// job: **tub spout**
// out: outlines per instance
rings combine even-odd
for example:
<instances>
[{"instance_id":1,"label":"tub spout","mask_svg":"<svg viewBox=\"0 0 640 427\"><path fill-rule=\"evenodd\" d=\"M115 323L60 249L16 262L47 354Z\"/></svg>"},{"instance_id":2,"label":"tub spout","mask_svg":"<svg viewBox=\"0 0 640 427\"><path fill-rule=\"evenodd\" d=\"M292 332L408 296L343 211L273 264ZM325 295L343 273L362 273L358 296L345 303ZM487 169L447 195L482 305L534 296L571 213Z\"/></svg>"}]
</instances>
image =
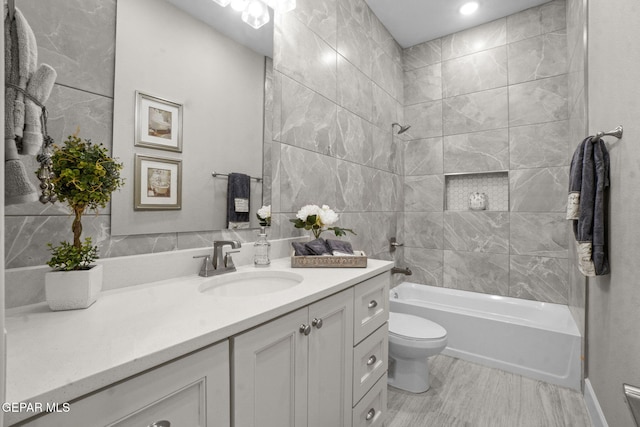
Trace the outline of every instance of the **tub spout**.
<instances>
[{"instance_id":1,"label":"tub spout","mask_svg":"<svg viewBox=\"0 0 640 427\"><path fill-rule=\"evenodd\" d=\"M391 273L394 274L403 274L408 276L413 274L409 267L403 268L397 267L393 267L391 270Z\"/></svg>"}]
</instances>

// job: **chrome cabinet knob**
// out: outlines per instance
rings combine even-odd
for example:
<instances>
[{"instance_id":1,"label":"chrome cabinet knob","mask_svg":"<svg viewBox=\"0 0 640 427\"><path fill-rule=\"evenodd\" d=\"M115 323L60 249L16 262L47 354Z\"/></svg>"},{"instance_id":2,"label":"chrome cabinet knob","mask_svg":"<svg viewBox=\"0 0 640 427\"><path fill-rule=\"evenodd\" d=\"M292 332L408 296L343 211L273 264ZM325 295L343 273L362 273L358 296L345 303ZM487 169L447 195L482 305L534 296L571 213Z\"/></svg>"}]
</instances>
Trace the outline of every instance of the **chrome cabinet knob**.
<instances>
[{"instance_id":1,"label":"chrome cabinet knob","mask_svg":"<svg viewBox=\"0 0 640 427\"><path fill-rule=\"evenodd\" d=\"M310 325L302 324L299 329L299 332L305 334L303 335L308 336L311 332L311 327Z\"/></svg>"},{"instance_id":2,"label":"chrome cabinet knob","mask_svg":"<svg viewBox=\"0 0 640 427\"><path fill-rule=\"evenodd\" d=\"M163 420L152 423L147 427L170 427L171 425L172 424L168 421L166 420Z\"/></svg>"},{"instance_id":3,"label":"chrome cabinet knob","mask_svg":"<svg viewBox=\"0 0 640 427\"><path fill-rule=\"evenodd\" d=\"M322 328L323 324L323 320L318 318L314 318L312 321L312 326L316 327L318 329Z\"/></svg>"},{"instance_id":4,"label":"chrome cabinet knob","mask_svg":"<svg viewBox=\"0 0 640 427\"><path fill-rule=\"evenodd\" d=\"M376 363L377 359L375 355L371 355L368 359L367 362L367 366L370 366Z\"/></svg>"},{"instance_id":5,"label":"chrome cabinet knob","mask_svg":"<svg viewBox=\"0 0 640 427\"><path fill-rule=\"evenodd\" d=\"M368 307L370 309L377 307L378 304L376 300L373 300L369 302Z\"/></svg>"},{"instance_id":6,"label":"chrome cabinet knob","mask_svg":"<svg viewBox=\"0 0 640 427\"><path fill-rule=\"evenodd\" d=\"M371 408L367 413L365 419L368 421L372 420L374 417L376 413L375 409L373 408Z\"/></svg>"}]
</instances>

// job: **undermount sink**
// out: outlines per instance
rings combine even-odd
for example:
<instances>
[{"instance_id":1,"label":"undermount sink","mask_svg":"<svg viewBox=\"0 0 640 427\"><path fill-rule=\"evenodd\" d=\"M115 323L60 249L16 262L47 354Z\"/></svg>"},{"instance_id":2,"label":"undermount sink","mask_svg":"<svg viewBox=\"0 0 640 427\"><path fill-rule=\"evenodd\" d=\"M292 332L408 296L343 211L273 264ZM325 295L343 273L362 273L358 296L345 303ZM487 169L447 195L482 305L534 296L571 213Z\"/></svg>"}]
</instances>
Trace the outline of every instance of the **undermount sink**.
<instances>
[{"instance_id":1,"label":"undermount sink","mask_svg":"<svg viewBox=\"0 0 640 427\"><path fill-rule=\"evenodd\" d=\"M284 271L246 271L230 273L206 279L199 287L199 291L204 294L225 297L249 297L273 293L289 289L300 284L303 280L302 276L295 273Z\"/></svg>"}]
</instances>

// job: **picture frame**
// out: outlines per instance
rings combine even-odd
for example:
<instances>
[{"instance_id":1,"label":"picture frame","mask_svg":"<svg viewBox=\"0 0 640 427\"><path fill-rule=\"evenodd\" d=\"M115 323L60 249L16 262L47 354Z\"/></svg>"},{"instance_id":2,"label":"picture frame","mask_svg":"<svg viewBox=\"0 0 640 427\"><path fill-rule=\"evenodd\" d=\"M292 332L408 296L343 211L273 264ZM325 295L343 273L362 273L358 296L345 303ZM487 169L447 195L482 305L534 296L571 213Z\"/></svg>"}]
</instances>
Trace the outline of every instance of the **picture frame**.
<instances>
[{"instance_id":1,"label":"picture frame","mask_svg":"<svg viewBox=\"0 0 640 427\"><path fill-rule=\"evenodd\" d=\"M135 145L138 146L163 150L178 152L182 152L182 132L183 108L182 104L177 103L138 91L136 91L135 128Z\"/></svg>"},{"instance_id":2,"label":"picture frame","mask_svg":"<svg viewBox=\"0 0 640 427\"><path fill-rule=\"evenodd\" d=\"M137 154L135 155L134 198L134 210L181 210L182 182L182 160L178 159L148 156Z\"/></svg>"}]
</instances>

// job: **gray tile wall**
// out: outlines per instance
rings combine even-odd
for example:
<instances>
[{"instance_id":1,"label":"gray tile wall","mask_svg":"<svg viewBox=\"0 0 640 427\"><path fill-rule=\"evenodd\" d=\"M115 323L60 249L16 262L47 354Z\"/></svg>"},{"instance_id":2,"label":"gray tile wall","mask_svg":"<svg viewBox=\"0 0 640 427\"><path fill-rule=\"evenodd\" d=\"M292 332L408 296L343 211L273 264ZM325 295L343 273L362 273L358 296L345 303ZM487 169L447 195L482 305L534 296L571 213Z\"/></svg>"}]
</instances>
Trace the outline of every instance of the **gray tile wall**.
<instances>
[{"instance_id":1,"label":"gray tile wall","mask_svg":"<svg viewBox=\"0 0 640 427\"><path fill-rule=\"evenodd\" d=\"M272 210L276 213L273 226L282 237L299 234L288 221L305 204L329 205L340 213L339 226L353 229L359 234L347 237L354 246L377 258L391 259L388 240L398 234L398 216L403 207L402 158L401 139L391 133L391 123L403 120L403 78L401 49L363 0L299 0L295 11L277 17L275 24L274 79L274 134L272 148L274 172ZM441 201L436 195L433 200Z\"/></svg>"},{"instance_id":2,"label":"gray tile wall","mask_svg":"<svg viewBox=\"0 0 640 427\"><path fill-rule=\"evenodd\" d=\"M405 260L415 272L411 280L426 284L566 304L569 299L569 274L567 224L564 217L568 179L569 123L569 67L565 19L565 0L555 1L470 29L405 49L403 53L405 120L413 126L404 147L405 169L405 213L404 218ZM443 210L444 173L478 172L509 170L510 206L506 212L456 212Z\"/></svg>"}]
</instances>

